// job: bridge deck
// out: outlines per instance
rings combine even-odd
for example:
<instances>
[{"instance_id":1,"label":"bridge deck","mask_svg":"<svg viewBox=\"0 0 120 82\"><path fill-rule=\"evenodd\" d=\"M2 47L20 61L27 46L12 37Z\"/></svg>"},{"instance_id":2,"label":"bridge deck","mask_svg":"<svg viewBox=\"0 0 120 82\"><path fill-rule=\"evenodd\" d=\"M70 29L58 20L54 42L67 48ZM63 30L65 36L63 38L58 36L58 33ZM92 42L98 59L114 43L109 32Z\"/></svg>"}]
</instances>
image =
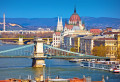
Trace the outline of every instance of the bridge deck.
<instances>
[{"instance_id":1,"label":"bridge deck","mask_svg":"<svg viewBox=\"0 0 120 82\"><path fill-rule=\"evenodd\" d=\"M0 56L0 58L29 58L33 59L33 58L46 59L110 59L107 57L101 57L97 58L99 57L95 57L81 56L50 56L40 57L26 56Z\"/></svg>"},{"instance_id":2,"label":"bridge deck","mask_svg":"<svg viewBox=\"0 0 120 82\"><path fill-rule=\"evenodd\" d=\"M0 56L0 58L33 58L30 56Z\"/></svg>"}]
</instances>

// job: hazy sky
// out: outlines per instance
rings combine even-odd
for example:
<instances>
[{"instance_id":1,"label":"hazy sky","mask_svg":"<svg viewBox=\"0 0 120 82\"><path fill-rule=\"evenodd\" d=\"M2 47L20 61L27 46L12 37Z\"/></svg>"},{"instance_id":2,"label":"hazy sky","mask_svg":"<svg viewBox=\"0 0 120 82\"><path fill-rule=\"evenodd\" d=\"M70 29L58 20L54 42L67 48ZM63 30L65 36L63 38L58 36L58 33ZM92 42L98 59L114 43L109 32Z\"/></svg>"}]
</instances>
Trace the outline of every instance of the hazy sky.
<instances>
[{"instance_id":1,"label":"hazy sky","mask_svg":"<svg viewBox=\"0 0 120 82\"><path fill-rule=\"evenodd\" d=\"M3 15L3 13L5 13L7 18L51 18L59 16L62 16L64 18L69 18L73 12L74 10L74 5L76 5L76 9L78 14L81 16L99 17L107 17L120 18L120 0L0 0L0 19Z\"/></svg>"}]
</instances>

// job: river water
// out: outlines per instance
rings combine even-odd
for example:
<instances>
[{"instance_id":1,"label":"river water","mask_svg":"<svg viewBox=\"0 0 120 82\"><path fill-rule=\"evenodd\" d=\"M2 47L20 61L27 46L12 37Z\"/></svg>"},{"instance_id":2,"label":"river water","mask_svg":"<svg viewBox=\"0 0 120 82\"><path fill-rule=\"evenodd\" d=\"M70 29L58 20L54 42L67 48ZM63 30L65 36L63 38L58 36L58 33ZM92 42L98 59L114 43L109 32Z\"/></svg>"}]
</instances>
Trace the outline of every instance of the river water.
<instances>
[{"instance_id":1,"label":"river water","mask_svg":"<svg viewBox=\"0 0 120 82\"><path fill-rule=\"evenodd\" d=\"M76 77L83 78L83 75L87 76L86 77L90 76L91 77L93 81L99 81L101 80L103 75L104 75L106 81L107 81L106 79L107 75L109 78L109 82L120 82L120 73L116 73L116 74L106 71L93 69L80 67L80 64L78 63L71 63L67 60L59 59L47 59L45 60L46 64L45 73L46 77L49 76L52 78L55 78L58 74L60 77L61 78L71 78ZM28 75L31 75L32 78L36 77L43 73L43 69L41 68L35 68L31 67L32 65L32 59L24 58L0 58L0 80L1 80L9 78L17 78L22 77L20 78L26 79ZM19 45L2 44L0 47L0 51L9 49L17 47L19 47Z\"/></svg>"}]
</instances>

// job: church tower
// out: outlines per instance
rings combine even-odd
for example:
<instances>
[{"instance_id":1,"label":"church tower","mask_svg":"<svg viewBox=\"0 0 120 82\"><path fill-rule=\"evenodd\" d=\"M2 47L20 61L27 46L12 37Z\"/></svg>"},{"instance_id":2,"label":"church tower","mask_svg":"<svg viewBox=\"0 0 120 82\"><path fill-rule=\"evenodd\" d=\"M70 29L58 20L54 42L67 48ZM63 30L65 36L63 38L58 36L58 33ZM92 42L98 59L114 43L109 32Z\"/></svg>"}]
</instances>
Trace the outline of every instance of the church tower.
<instances>
[{"instance_id":1,"label":"church tower","mask_svg":"<svg viewBox=\"0 0 120 82\"><path fill-rule=\"evenodd\" d=\"M58 16L58 18L57 29L56 31L63 31L62 19L61 17L60 21Z\"/></svg>"}]
</instances>

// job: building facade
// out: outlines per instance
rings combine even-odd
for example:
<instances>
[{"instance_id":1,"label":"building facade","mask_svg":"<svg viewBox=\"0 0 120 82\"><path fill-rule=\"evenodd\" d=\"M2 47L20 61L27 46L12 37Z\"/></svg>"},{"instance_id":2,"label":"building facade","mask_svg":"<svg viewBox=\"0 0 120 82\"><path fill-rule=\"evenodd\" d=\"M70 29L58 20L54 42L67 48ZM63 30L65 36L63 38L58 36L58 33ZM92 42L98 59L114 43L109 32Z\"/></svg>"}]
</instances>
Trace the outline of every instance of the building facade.
<instances>
[{"instance_id":1,"label":"building facade","mask_svg":"<svg viewBox=\"0 0 120 82\"><path fill-rule=\"evenodd\" d=\"M92 53L93 48L94 44L94 40L97 40L95 39L100 38L104 36L84 36L86 37L81 37L80 40L80 52L83 53L91 55Z\"/></svg>"},{"instance_id":2,"label":"building facade","mask_svg":"<svg viewBox=\"0 0 120 82\"><path fill-rule=\"evenodd\" d=\"M52 46L55 47L60 47L61 41L61 32L57 32L53 33L53 41Z\"/></svg>"},{"instance_id":3,"label":"building facade","mask_svg":"<svg viewBox=\"0 0 120 82\"><path fill-rule=\"evenodd\" d=\"M95 43L94 47L98 46L102 46L101 45L105 47L104 53L105 52L106 52L105 55L106 57L110 57L112 61L113 60L116 59L119 55L120 57L119 51L120 53L120 34L117 34L113 37L115 38L97 38L99 39L95 40L94 45Z\"/></svg>"},{"instance_id":4,"label":"building facade","mask_svg":"<svg viewBox=\"0 0 120 82\"><path fill-rule=\"evenodd\" d=\"M71 48L74 48L75 44L74 46L75 43L74 38L78 35L66 35L68 36L64 36L64 49L68 50L69 52Z\"/></svg>"},{"instance_id":5,"label":"building facade","mask_svg":"<svg viewBox=\"0 0 120 82\"><path fill-rule=\"evenodd\" d=\"M116 41L118 41L113 38L99 38L98 40L95 40L94 44L95 43L94 47L97 46L101 46L101 45L105 47L104 53L105 52L106 52L105 56L106 54L106 57L115 58L115 55L117 55L117 46ZM102 52L102 51L101 50L101 52Z\"/></svg>"}]
</instances>

